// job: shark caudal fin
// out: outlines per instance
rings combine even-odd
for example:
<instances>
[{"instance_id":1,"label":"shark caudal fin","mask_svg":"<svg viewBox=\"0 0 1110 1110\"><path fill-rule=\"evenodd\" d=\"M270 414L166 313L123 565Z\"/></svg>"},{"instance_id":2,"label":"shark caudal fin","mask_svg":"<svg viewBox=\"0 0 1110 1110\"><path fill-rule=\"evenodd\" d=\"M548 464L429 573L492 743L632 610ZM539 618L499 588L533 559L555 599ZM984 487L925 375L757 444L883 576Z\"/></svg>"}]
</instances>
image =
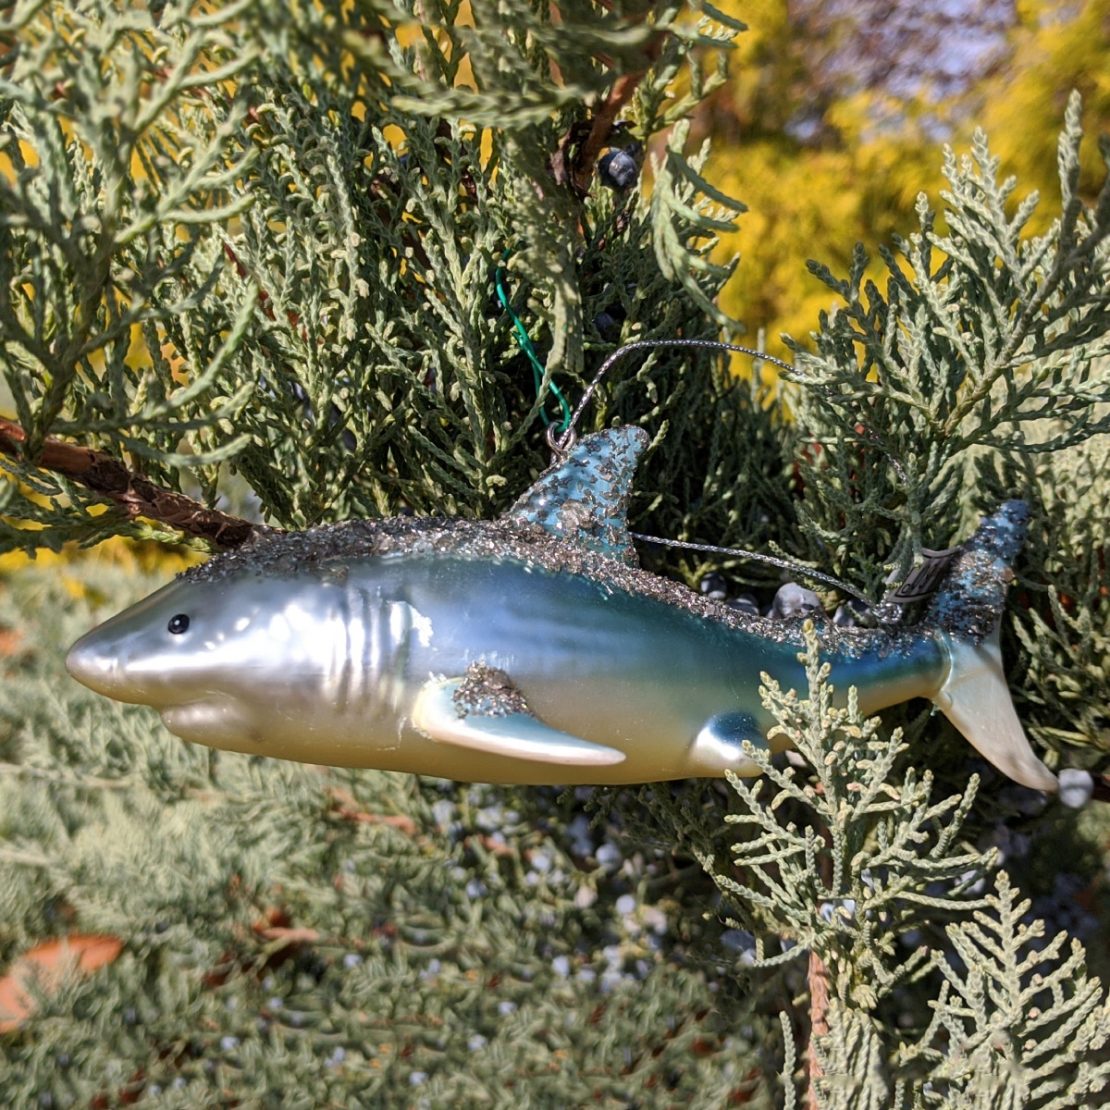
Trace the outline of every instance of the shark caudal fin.
<instances>
[{"instance_id":1,"label":"shark caudal fin","mask_svg":"<svg viewBox=\"0 0 1110 1110\"><path fill-rule=\"evenodd\" d=\"M1035 755L1014 708L1002 666L999 639L999 623L1013 561L1023 542L1029 513L1024 501L1004 502L996 513L984 519L952 566L931 605L927 622L936 626L949 652L950 666L946 680L932 699L961 734L992 764L1015 781L1035 789L1056 791L1056 777Z\"/></svg>"}]
</instances>

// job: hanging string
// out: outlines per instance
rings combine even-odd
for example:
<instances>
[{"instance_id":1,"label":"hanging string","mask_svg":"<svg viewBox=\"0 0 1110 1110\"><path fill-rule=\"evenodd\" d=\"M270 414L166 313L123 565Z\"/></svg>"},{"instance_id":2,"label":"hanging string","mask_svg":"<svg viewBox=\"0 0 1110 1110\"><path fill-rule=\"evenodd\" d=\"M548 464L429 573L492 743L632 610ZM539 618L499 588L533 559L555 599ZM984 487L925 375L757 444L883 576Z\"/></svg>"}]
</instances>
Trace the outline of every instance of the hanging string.
<instances>
[{"instance_id":1,"label":"hanging string","mask_svg":"<svg viewBox=\"0 0 1110 1110\"><path fill-rule=\"evenodd\" d=\"M741 353L790 371L795 368L784 361L754 349L721 341L679 338L633 342L614 351L601 365L573 411L555 383L549 381L549 389L559 402L563 418L556 427L541 407L540 416L547 427L546 440L556 458L566 455L576 440L576 425L611 367L624 356L635 351L662 348L700 348ZM831 586L875 609L875 603L842 580L794 561L747 550L681 541L631 532L633 539L661 546L718 554L765 563ZM537 397L542 389L545 371L523 323L512 308L504 283L505 269L500 264L495 271L494 279L496 295L501 306L512 321L518 344L532 365ZM503 262L511 252L507 248L502 256Z\"/></svg>"},{"instance_id":2,"label":"hanging string","mask_svg":"<svg viewBox=\"0 0 1110 1110\"><path fill-rule=\"evenodd\" d=\"M574 444L576 436L575 428L583 412L612 366L622 357L637 350L650 350L662 347L711 349L746 354L789 371L795 368L784 361L754 349L721 341L679 338L675 339L646 340L630 343L613 352L601 365L575 408L567 426L559 433L549 426L546 440L556 456L565 455ZM743 549L695 543L631 532L634 539L657 545L729 556L764 563L790 571L799 576L829 585L856 599L873 610L877 607L873 601L842 580L794 561Z\"/></svg>"},{"instance_id":3,"label":"hanging string","mask_svg":"<svg viewBox=\"0 0 1110 1110\"><path fill-rule=\"evenodd\" d=\"M633 538L650 544L724 555L762 562L790 571L800 576L830 585L862 602L870 608L875 609L875 603L846 583L828 574L790 560L744 549L734 548L676 540L631 532Z\"/></svg>"},{"instance_id":4,"label":"hanging string","mask_svg":"<svg viewBox=\"0 0 1110 1110\"><path fill-rule=\"evenodd\" d=\"M626 355L638 350L649 350L659 348L676 348L688 347L730 351L749 355L761 361L772 363L788 371L794 371L794 367L784 361L751 348L714 340L677 338L673 339L645 340L629 343L614 351L601 365L578 403L568 424L562 431L557 441L549 434L548 441L556 452L565 453L575 441L575 428L584 410L596 392L605 376L613 365Z\"/></svg>"},{"instance_id":5,"label":"hanging string","mask_svg":"<svg viewBox=\"0 0 1110 1110\"><path fill-rule=\"evenodd\" d=\"M495 290L498 301L511 320L518 344L532 366L537 397L541 394L545 372L525 327L513 309L505 285L505 267L499 264L494 273ZM571 426L572 418L570 406L558 386L550 380L547 387L558 401L562 412L562 418L558 426L556 434L564 434ZM548 427L548 443L552 441L551 433L552 421L541 406L540 415L544 425ZM511 250L507 248L502 255L502 262L509 257Z\"/></svg>"}]
</instances>

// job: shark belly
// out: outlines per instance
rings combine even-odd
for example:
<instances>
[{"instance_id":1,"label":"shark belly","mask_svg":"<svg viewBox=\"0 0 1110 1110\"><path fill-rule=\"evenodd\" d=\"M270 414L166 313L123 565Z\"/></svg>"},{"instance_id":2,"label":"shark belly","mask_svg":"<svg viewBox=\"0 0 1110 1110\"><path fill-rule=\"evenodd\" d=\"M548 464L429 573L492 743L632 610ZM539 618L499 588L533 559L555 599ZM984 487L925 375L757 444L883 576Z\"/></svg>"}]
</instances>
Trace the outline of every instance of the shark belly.
<instances>
[{"instance_id":1,"label":"shark belly","mask_svg":"<svg viewBox=\"0 0 1110 1110\"><path fill-rule=\"evenodd\" d=\"M223 742L222 746L313 762L411 771L464 780L534 783L619 783L754 770L740 749L740 738L761 743L772 723L757 694L764 671L789 688L805 683L796 642L753 634L569 572L554 572L517 561L401 555L353 561L335 581L307 575L282 585L287 607L301 620L271 680L242 695L251 703L244 716L255 722L243 744ZM625 757L618 765L578 768L441 744L414 723L415 705L427 684L464 675L477 664L508 675L537 718L554 731L620 751ZM842 662L847 681L872 687L894 668L906 671L905 687L920 693L923 659L863 653ZM729 734L720 739L712 731L721 720L729 724Z\"/></svg>"},{"instance_id":2,"label":"shark belly","mask_svg":"<svg viewBox=\"0 0 1110 1110\"><path fill-rule=\"evenodd\" d=\"M265 632L275 645L267 673L254 672L226 682L218 711L205 718L167 714L167 723L180 736L248 752L329 764L405 770L470 780L570 782L566 768L539 768L529 761L455 750L428 738L412 725L414 702L428 682L465 674L472 665L484 664L509 674L543 722L570 735L620 748L627 756L620 768L599 768L587 781L629 782L676 776L676 754L689 745L709 716L750 701L759 676L734 667L725 628L638 596L609 589L579 575L552 572L518 562L405 555L352 561L341 576L296 575L266 586L270 597L282 597L281 607L270 605ZM227 602L256 613L267 605L243 590ZM697 772L679 762L680 774Z\"/></svg>"}]
</instances>

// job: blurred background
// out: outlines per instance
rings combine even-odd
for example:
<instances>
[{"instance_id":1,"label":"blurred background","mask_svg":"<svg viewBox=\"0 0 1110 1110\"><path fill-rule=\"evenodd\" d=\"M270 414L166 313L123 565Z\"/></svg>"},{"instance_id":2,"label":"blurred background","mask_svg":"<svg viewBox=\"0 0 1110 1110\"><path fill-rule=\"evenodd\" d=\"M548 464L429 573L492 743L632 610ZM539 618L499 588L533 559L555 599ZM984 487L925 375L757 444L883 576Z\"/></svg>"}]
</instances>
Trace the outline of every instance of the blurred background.
<instances>
[{"instance_id":1,"label":"blurred background","mask_svg":"<svg viewBox=\"0 0 1110 1110\"><path fill-rule=\"evenodd\" d=\"M741 261L722 298L722 307L748 329L749 339L763 332L769 353L783 354L782 331L803 342L822 311L832 308L832 295L805 272L806 259L819 260L837 273L847 272L854 243L861 242L874 255L878 246L915 228L914 203L923 188L935 197L943 184L939 151L944 142L966 150L975 127L985 129L1006 173L1015 174L1023 192L1037 190L1049 201L1058 199L1055 139L1070 89L1080 90L1092 131L1104 131L1110 120L1110 4L1105 0L894 0L754 0L750 4L729 0L721 7L749 25L741 36L730 82L710 99L700 119L701 133L713 140L709 179L749 206L734 234L722 237L720 258L739 252ZM1098 146L1088 143L1084 168L1085 199L1090 200L1101 177ZM1043 230L1044 214L1034 217L1033 230Z\"/></svg>"}]
</instances>

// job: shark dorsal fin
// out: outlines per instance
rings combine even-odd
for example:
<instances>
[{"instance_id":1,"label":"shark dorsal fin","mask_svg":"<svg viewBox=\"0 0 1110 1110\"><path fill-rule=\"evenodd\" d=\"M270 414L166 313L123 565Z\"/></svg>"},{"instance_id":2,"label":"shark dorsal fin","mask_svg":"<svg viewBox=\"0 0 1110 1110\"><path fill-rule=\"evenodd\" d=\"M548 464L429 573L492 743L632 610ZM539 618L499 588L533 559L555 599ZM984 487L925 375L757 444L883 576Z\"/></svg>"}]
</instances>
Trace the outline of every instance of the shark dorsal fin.
<instances>
[{"instance_id":1,"label":"shark dorsal fin","mask_svg":"<svg viewBox=\"0 0 1110 1110\"><path fill-rule=\"evenodd\" d=\"M538 526L563 539L631 566L638 566L638 559L627 528L627 508L637 461L650 440L647 433L638 427L624 426L588 435L578 442L562 460L545 471L505 515L505 519L517 525Z\"/></svg>"}]
</instances>

